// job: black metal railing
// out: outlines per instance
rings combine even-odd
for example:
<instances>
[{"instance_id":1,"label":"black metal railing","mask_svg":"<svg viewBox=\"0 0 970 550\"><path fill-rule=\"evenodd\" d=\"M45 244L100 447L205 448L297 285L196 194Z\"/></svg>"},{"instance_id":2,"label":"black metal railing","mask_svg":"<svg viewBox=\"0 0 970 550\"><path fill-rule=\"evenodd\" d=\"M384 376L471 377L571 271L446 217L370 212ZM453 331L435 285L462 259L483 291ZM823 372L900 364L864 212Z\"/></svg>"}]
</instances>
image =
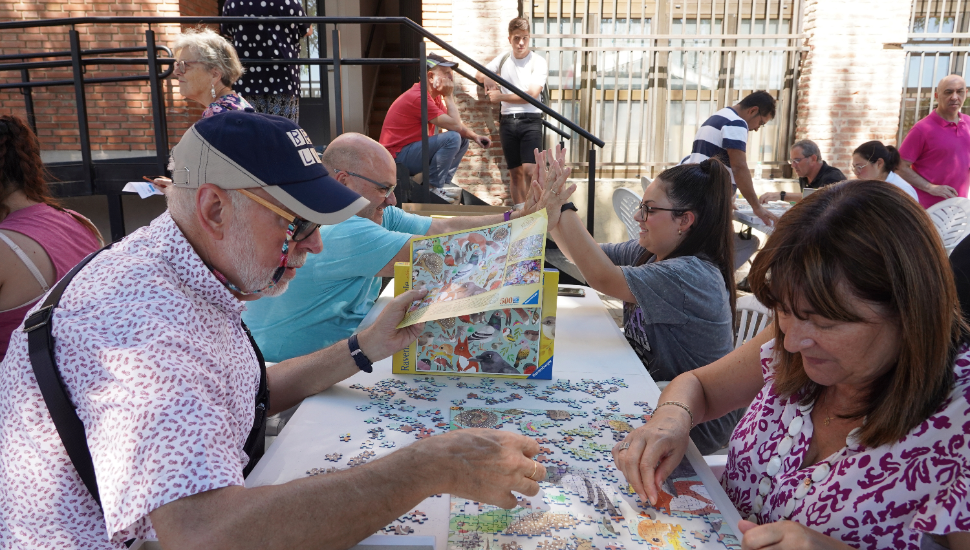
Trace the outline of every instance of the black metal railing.
<instances>
[{"instance_id":1,"label":"black metal railing","mask_svg":"<svg viewBox=\"0 0 970 550\"><path fill-rule=\"evenodd\" d=\"M426 43L419 43L419 58L343 58L340 53L340 33L336 25L399 25L427 39L512 92L588 142L588 187L587 226L592 233L594 224L596 147L604 147L603 141L502 78L411 20L403 17L270 17L264 18L242 17L80 17L75 18L0 22L0 30L69 26L70 51L0 56L0 72L21 71L21 81L0 84L0 89L20 88L24 92L29 118L33 119L32 89L38 87L73 86L77 103L78 128L80 135L83 180L90 195L95 187L84 87L88 84L145 80L150 82L157 163L160 173L164 172L169 152L164 102L160 87L161 80L171 74L174 58L158 57L158 49L171 56L171 50L155 44L155 33L150 26L161 24L180 24L185 25L254 23L258 21L271 21L281 23L304 23L334 26L331 36L333 50L330 58L312 58L243 60L244 65L282 64L334 66L335 126L337 135L343 133L341 65L411 65L426 66ZM145 48L103 49L82 50L76 25L120 25L147 24ZM84 66L103 65L148 65L148 75L108 77L85 79ZM427 71L419 70L422 99L422 167L424 184L428 185L429 164L427 94ZM30 70L69 67L73 68L72 80L33 81L30 77ZM124 235L120 194L108 194L113 239ZM89 55L141 52L146 51L146 58L83 57ZM26 62L26 59L67 57L71 60ZM329 88L327 71L321 71L321 90ZM321 35L321 54L326 55L326 32ZM544 121L547 126L568 139L564 131ZM325 127L329 141L329 111ZM20 60L20 63L2 63L7 60ZM159 67L166 65L168 69L159 73Z\"/></svg>"}]
</instances>

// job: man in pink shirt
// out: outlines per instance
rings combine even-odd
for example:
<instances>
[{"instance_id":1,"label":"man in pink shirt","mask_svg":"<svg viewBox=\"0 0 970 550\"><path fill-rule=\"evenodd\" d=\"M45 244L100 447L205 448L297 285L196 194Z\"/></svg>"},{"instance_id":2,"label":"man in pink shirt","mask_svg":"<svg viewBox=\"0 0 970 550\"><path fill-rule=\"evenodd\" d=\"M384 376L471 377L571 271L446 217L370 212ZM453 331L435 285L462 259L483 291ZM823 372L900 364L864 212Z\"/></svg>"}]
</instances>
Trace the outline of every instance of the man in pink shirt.
<instances>
[{"instance_id":1,"label":"man in pink shirt","mask_svg":"<svg viewBox=\"0 0 970 550\"><path fill-rule=\"evenodd\" d=\"M966 81L960 75L949 75L939 82L935 95L937 102L936 109L913 126L900 147L901 165L897 172L901 177L915 187L921 204L925 208L945 199L958 196L967 197L970 184L970 116L960 113L967 95Z\"/></svg>"}]
</instances>

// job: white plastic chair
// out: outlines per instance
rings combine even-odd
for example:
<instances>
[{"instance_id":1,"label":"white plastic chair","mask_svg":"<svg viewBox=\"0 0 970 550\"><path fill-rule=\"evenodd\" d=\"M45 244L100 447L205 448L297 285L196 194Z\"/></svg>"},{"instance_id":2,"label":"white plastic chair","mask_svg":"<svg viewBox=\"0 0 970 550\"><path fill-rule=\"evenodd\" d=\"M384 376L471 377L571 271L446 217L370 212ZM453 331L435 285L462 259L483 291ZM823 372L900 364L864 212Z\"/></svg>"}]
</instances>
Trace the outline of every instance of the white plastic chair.
<instances>
[{"instance_id":1,"label":"white plastic chair","mask_svg":"<svg viewBox=\"0 0 970 550\"><path fill-rule=\"evenodd\" d=\"M954 197L935 204L927 209L927 213L931 218L943 241L943 245L948 254L970 233L970 199L962 197Z\"/></svg>"},{"instance_id":2,"label":"white plastic chair","mask_svg":"<svg viewBox=\"0 0 970 550\"><path fill-rule=\"evenodd\" d=\"M641 185L643 190L645 191L652 181L649 177L641 176Z\"/></svg>"},{"instance_id":3,"label":"white plastic chair","mask_svg":"<svg viewBox=\"0 0 970 550\"><path fill-rule=\"evenodd\" d=\"M631 190L626 188L617 188L613 194L612 199L614 210L617 216L624 225L628 231L629 239L634 240L638 239L640 230L639 226L633 219L641 201L641 197Z\"/></svg>"},{"instance_id":4,"label":"white plastic chair","mask_svg":"<svg viewBox=\"0 0 970 550\"><path fill-rule=\"evenodd\" d=\"M766 328L771 320L771 312L752 295L745 295L737 299L736 307L738 318L736 337L735 348L739 347L744 343Z\"/></svg>"}]
</instances>

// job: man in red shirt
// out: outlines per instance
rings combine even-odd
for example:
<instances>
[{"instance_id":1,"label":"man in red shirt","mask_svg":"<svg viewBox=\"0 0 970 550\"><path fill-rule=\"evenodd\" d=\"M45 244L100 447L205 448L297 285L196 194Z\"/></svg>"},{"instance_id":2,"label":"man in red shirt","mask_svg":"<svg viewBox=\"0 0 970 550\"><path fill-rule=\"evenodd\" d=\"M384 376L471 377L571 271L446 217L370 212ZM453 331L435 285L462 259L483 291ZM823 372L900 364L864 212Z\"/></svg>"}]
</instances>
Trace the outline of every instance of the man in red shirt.
<instances>
[{"instance_id":1,"label":"man in red shirt","mask_svg":"<svg viewBox=\"0 0 970 550\"><path fill-rule=\"evenodd\" d=\"M921 205L926 208L945 199L958 196L967 197L970 186L970 116L960 113L967 96L967 84L960 75L948 75L939 82L935 95L937 102L936 109L913 126L900 147L901 165L897 171L898 175L915 187Z\"/></svg>"},{"instance_id":2,"label":"man in red shirt","mask_svg":"<svg viewBox=\"0 0 970 550\"><path fill-rule=\"evenodd\" d=\"M433 134L436 126L449 131L429 136L430 163L429 168L429 181L434 193L450 202L456 198L461 189L451 182L471 139L485 149L492 143L488 137L480 136L463 124L454 96L453 68L458 65L436 54L432 53L427 56L428 72L428 108L429 134ZM384 121L379 142L387 148L397 163L406 166L411 176L422 172L421 121L421 106L420 83L415 83L411 88L396 99L389 109Z\"/></svg>"}]
</instances>

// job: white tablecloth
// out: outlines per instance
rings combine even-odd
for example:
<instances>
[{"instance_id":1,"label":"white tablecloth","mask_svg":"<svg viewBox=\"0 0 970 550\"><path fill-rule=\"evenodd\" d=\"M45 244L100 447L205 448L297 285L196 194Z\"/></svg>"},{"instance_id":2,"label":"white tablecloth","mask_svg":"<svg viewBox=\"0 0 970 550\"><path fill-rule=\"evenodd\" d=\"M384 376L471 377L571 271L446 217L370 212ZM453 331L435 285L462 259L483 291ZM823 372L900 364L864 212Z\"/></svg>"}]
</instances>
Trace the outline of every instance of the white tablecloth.
<instances>
[{"instance_id":1,"label":"white tablecloth","mask_svg":"<svg viewBox=\"0 0 970 550\"><path fill-rule=\"evenodd\" d=\"M375 422L373 410L366 409L369 402L366 394L351 385L371 386L388 379L414 380L416 375L392 375L390 358L375 363L373 374L358 374L313 397L306 399L247 479L247 487L284 483L305 477L312 468L343 467L350 457L349 449L359 452L358 447L343 444L339 438L346 433L357 444L368 439L367 430L381 425ZM615 377L622 378L628 386L620 400L621 406L631 407L632 401L638 400L656 404L660 391L595 293L586 287L586 296L581 298L559 297L554 362L552 380L519 380L536 384L540 390L562 378L577 382L582 379L606 380ZM437 549L444 550L447 544L449 509L448 496L430 498L415 508L427 514L428 522L415 527L414 535L435 537ZM463 399L473 389L457 387L460 381L473 386L481 381L475 377L461 377L461 381L439 376L434 378L445 384L434 402L419 402L418 406L439 407L446 419L453 399ZM730 525L735 525L740 518L727 500L714 477L695 447L691 445L689 456L707 485L712 488L711 493ZM509 407L541 409L560 408L526 395ZM396 450L375 444L370 450L378 457ZM381 310L389 298L393 284L389 286L374 310ZM326 461L326 455L342 450L344 455L339 462ZM364 322L369 323L376 316L376 312Z\"/></svg>"}]
</instances>

